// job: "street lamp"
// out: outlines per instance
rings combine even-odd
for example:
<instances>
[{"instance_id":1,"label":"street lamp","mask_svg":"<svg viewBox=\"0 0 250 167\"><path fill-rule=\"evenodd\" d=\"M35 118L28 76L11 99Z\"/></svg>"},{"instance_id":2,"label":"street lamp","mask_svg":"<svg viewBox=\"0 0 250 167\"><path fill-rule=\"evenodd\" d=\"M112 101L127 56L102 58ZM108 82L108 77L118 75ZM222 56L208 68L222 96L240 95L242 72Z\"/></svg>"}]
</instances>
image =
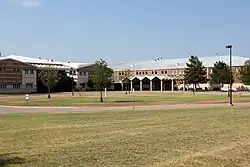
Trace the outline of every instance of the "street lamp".
<instances>
[{"instance_id":1,"label":"street lamp","mask_svg":"<svg viewBox=\"0 0 250 167\"><path fill-rule=\"evenodd\" d=\"M232 99L232 45L226 45L225 48L229 49L229 54L230 68L230 79L229 94L229 103L232 107L233 106Z\"/></svg>"}]
</instances>

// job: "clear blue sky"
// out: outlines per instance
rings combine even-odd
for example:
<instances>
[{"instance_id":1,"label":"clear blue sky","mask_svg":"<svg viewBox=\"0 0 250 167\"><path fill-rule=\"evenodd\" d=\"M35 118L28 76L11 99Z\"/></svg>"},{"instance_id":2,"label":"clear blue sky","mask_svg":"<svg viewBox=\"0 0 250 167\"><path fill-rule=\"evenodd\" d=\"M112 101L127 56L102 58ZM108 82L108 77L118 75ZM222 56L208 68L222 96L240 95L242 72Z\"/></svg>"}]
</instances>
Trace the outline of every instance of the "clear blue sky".
<instances>
[{"instance_id":1,"label":"clear blue sky","mask_svg":"<svg viewBox=\"0 0 250 167\"><path fill-rule=\"evenodd\" d=\"M4 54L13 54L26 56L50 58L61 60L82 61L80 62L93 61L102 58L108 61L115 61L122 60L126 61L137 60L146 60L158 57L170 58L181 57L186 57L192 54L199 56L213 56L218 52L219 55L224 55L228 53L224 46L226 44L234 44L234 49L233 53L238 56L250 57L250 0L39 0L0 0L1 11L0 18L0 51Z\"/></svg>"}]
</instances>

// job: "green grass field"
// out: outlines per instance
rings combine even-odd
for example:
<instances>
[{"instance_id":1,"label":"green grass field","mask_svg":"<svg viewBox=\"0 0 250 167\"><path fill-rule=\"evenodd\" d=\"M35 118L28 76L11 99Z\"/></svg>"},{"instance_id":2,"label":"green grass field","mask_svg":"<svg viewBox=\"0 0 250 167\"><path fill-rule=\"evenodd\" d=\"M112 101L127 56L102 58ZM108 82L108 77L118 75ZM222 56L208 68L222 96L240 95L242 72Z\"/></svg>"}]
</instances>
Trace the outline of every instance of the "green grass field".
<instances>
[{"instance_id":1,"label":"green grass field","mask_svg":"<svg viewBox=\"0 0 250 167\"><path fill-rule=\"evenodd\" d=\"M105 103L100 103L99 92L94 92L92 93L83 93L81 97L77 92L74 97L69 94L66 95L64 94L53 96L51 100L48 100L46 94L38 96L31 96L30 101L29 99L28 105L33 106L84 106L88 105L92 106L99 105L109 105L113 106L118 105L132 105L133 101L133 94L126 94L122 92L108 92L107 98L104 99ZM135 104L174 104L198 102L228 102L228 97L226 93L222 94L218 93L203 93L199 92L194 95L190 92L174 92L176 93L168 92L135 92ZM4 96L0 97L0 105L20 105L22 106L27 105L24 95L22 96ZM233 98L235 102L250 101L250 94L237 95L236 92Z\"/></svg>"},{"instance_id":2,"label":"green grass field","mask_svg":"<svg viewBox=\"0 0 250 167\"><path fill-rule=\"evenodd\" d=\"M0 124L0 166L34 167L39 166L62 167L75 166L73 167L83 166L90 167L94 166L113 167L123 166L134 167L150 167L179 166L188 167L192 166L199 167L203 166L212 167L224 166L231 167L240 166L245 167L250 166L250 107L246 108L237 108L232 108L189 109L181 109L146 111L106 111L100 112L49 114L19 114L1 115Z\"/></svg>"}]
</instances>

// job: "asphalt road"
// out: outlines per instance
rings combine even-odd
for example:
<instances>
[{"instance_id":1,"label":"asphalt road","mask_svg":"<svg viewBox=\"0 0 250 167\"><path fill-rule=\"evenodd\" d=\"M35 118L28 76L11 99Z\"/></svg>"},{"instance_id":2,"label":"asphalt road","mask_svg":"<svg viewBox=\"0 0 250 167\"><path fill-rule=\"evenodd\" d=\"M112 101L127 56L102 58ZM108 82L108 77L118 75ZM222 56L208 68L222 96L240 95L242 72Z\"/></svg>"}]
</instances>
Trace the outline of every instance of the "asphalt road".
<instances>
[{"instance_id":1,"label":"asphalt road","mask_svg":"<svg viewBox=\"0 0 250 167\"><path fill-rule=\"evenodd\" d=\"M14 106L15 107L7 106L0 106L0 114L17 114L42 113L57 113L78 112L87 112L92 111L90 112L97 111L108 111L129 110L133 110L133 106L122 106L104 107L92 106L72 107L32 107L30 106L26 107L26 106L22 107ZM137 110L155 110L160 109L158 110L165 109L173 109L194 108L205 108L224 107L228 107L228 108L232 107L227 103L221 103L217 104L192 104L188 105L184 104L166 105L147 105L135 106L134 108L135 112ZM242 103L236 103L234 104L233 108L236 108L244 106L250 106L250 102L246 102Z\"/></svg>"}]
</instances>

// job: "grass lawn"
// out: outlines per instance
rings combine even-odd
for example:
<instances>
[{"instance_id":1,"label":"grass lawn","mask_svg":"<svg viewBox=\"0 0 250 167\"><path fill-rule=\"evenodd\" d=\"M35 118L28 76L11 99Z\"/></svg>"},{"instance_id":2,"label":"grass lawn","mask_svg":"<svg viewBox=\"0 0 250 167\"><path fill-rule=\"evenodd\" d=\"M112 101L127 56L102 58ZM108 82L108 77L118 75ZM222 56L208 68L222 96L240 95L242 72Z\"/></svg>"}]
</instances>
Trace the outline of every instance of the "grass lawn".
<instances>
[{"instance_id":1,"label":"grass lawn","mask_svg":"<svg viewBox=\"0 0 250 167\"><path fill-rule=\"evenodd\" d=\"M108 92L107 98L104 99L105 103L100 103L99 93L94 92L92 93L84 93L81 97L79 94L75 94L75 96L67 95L52 96L52 100L48 100L46 94L38 96L31 96L30 101L29 99L28 105L33 106L79 106L90 105L94 106L99 105L113 105L111 106L120 105L132 105L133 101L133 94L126 94L122 92ZM135 92L135 104L177 104L181 103L204 102L208 102L206 101L213 102L213 101L220 102L227 102L228 98L226 93L222 94L218 93L201 93L201 92L194 94L190 92L174 92L176 93L170 92ZM22 105L20 106L27 105L24 96L12 96L0 97L0 105ZM234 102L250 101L250 94L240 95L235 93L234 98Z\"/></svg>"},{"instance_id":2,"label":"grass lawn","mask_svg":"<svg viewBox=\"0 0 250 167\"><path fill-rule=\"evenodd\" d=\"M240 166L245 167L250 166L250 107L246 108L180 109L160 111L110 111L81 113L43 114L39 113L33 114L19 114L1 115L0 126L0 166L18 166L29 167L39 166L62 167L75 166L73 167L83 166L90 167L94 166L113 167L121 166L136 167L144 167L184 166L188 167L192 166L199 167L203 166L212 167L225 166L229 167Z\"/></svg>"}]
</instances>

